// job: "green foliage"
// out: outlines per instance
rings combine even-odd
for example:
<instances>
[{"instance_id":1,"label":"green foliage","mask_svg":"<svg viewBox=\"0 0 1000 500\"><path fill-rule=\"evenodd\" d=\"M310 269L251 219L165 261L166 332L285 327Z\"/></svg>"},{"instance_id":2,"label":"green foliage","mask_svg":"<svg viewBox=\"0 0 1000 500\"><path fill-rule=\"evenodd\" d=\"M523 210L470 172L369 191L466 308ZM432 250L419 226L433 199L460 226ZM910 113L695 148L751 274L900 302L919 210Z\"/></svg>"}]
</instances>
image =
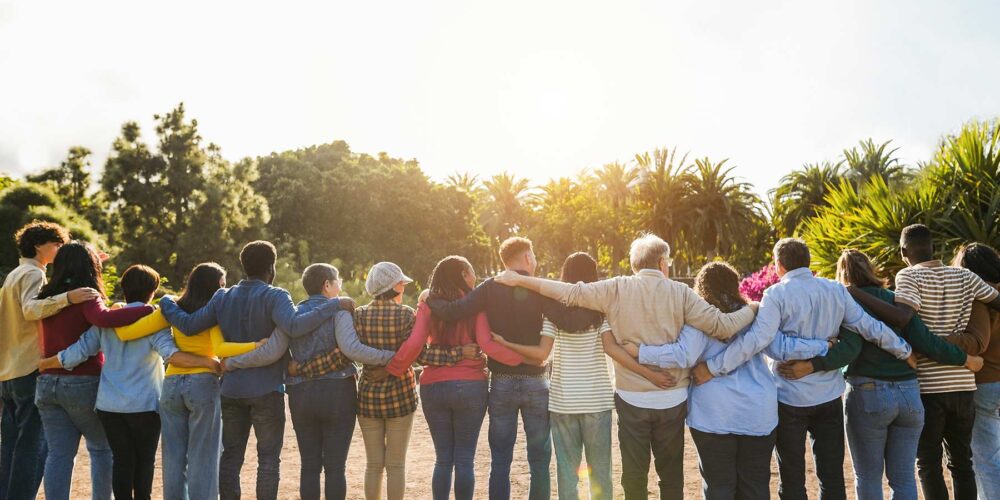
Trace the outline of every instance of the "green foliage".
<instances>
[{"instance_id":1,"label":"green foliage","mask_svg":"<svg viewBox=\"0 0 1000 500\"><path fill-rule=\"evenodd\" d=\"M794 171L782 177L778 187L772 191L773 220L776 229L782 237L792 236L798 233L801 224L815 215L818 209L826 204L826 197L833 188L838 185L843 177L840 164L824 163L805 164L802 169Z\"/></svg>"},{"instance_id":2,"label":"green foliage","mask_svg":"<svg viewBox=\"0 0 1000 500\"><path fill-rule=\"evenodd\" d=\"M4 274L17 265L19 257L14 235L19 228L28 223L35 220L54 222L67 228L73 238L90 242L100 248L104 246L104 240L91 226L88 221L64 206L59 197L46 186L33 183L10 184L0 192L0 274Z\"/></svg>"},{"instance_id":3,"label":"green foliage","mask_svg":"<svg viewBox=\"0 0 1000 500\"><path fill-rule=\"evenodd\" d=\"M884 176L876 175L859 187L845 181L827 196L828 206L818 209L816 217L805 222L804 234L813 251L815 269L823 275L831 276L842 248L856 248L866 253L891 278L904 265L899 254L898 241L902 228L913 223L924 223L934 232L937 256L947 259L958 245L976 241L1000 247L1000 121L970 122L956 135L948 135L942 141L931 162L904 188L893 187Z\"/></svg>"},{"instance_id":4,"label":"green foliage","mask_svg":"<svg viewBox=\"0 0 1000 500\"><path fill-rule=\"evenodd\" d=\"M89 157L92 151L82 146L74 146L69 149L67 158L59 166L48 169L36 175L26 176L29 182L44 183L50 185L53 189L69 207L79 213L83 211L87 204L87 196L91 185Z\"/></svg>"},{"instance_id":5,"label":"green foliage","mask_svg":"<svg viewBox=\"0 0 1000 500\"><path fill-rule=\"evenodd\" d=\"M185 275L196 263L209 260L217 261L232 272L238 268L237 256L240 246L246 242L263 236L263 227L268 218L267 202L250 187L257 174L254 162L246 160L233 165L223 159L217 146L203 143L195 120L187 121L183 104L166 114L155 116L158 146L155 152L142 141L139 127L134 121L124 124L119 138L114 141L112 153L106 164L101 186L110 204L114 222L114 243L122 248L116 259L121 264L146 263L155 267L173 283L182 283Z\"/></svg>"},{"instance_id":6,"label":"green foliage","mask_svg":"<svg viewBox=\"0 0 1000 500\"><path fill-rule=\"evenodd\" d=\"M475 262L485 257L485 238L475 221L474 201L468 192L433 183L424 175L416 161L392 158L384 153L375 156L353 153L342 140L333 143L274 154L259 159L260 178L254 183L255 190L268 199L271 212L270 233L283 252L287 252L298 272L311 262L341 262L340 270L347 281L362 274L375 262L385 260L396 262L415 279L424 282L438 259L450 254L464 254Z\"/></svg>"}]
</instances>

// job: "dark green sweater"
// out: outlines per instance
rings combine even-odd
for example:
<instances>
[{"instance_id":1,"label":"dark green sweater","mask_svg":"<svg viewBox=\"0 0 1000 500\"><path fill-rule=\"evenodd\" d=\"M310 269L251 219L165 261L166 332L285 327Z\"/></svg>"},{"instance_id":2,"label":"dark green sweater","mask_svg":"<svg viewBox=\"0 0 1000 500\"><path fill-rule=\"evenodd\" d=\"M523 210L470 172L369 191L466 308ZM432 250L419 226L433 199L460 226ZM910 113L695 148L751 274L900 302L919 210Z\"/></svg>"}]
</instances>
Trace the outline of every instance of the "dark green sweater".
<instances>
[{"instance_id":1,"label":"dark green sweater","mask_svg":"<svg viewBox=\"0 0 1000 500\"><path fill-rule=\"evenodd\" d=\"M841 327L838 344L828 351L827 355L811 359L815 371L835 370L847 366L846 375L851 376L862 376L882 380L895 381L915 379L917 373L902 360L896 359L893 355L866 341L859 334ZM931 332L915 313L912 319L902 331L893 329L911 345L914 351L942 364L960 366L966 363L966 354L956 346L949 343ZM888 289L876 287L864 287L862 290L887 302L894 303L894 293ZM869 310L865 309L866 313L871 314Z\"/></svg>"}]
</instances>

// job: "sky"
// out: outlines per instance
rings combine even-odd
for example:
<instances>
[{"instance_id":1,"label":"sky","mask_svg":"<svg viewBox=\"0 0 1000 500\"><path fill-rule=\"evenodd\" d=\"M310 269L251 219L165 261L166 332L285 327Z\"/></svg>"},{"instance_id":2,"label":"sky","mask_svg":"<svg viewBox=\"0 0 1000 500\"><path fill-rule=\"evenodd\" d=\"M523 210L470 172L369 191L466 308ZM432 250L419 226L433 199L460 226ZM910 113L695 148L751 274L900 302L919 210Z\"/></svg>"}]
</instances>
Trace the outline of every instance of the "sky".
<instances>
[{"instance_id":1,"label":"sky","mask_svg":"<svg viewBox=\"0 0 1000 500\"><path fill-rule=\"evenodd\" d=\"M438 181L455 172L470 172L485 178L504 170L540 183L615 161L630 162L636 153L666 146L699 158L728 159L736 175L764 194L785 174L807 162L838 161L842 150L870 137L879 142L892 139L904 164L928 160L943 134L957 132L966 120L1000 117L1000 2L940 1L737 2L689 1L323 2L53 2L0 0L0 172L21 175L60 163L70 146L83 145L94 151L94 167L101 168L124 121L137 120L152 140L152 116L183 102L206 140L218 144L230 160L339 140L347 141L353 151L417 159L426 173Z\"/></svg>"}]
</instances>

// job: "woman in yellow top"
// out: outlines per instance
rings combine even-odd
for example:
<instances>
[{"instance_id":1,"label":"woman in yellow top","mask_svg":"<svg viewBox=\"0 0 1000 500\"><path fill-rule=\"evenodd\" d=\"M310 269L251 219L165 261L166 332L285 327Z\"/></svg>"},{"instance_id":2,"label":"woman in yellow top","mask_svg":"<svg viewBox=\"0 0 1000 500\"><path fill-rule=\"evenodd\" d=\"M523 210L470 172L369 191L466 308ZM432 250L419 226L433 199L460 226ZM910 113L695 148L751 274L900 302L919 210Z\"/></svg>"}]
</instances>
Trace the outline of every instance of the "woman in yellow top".
<instances>
[{"instance_id":1,"label":"woman in yellow top","mask_svg":"<svg viewBox=\"0 0 1000 500\"><path fill-rule=\"evenodd\" d=\"M164 498L168 500L180 500L218 498L218 475L222 428L219 378L215 372L206 368L184 368L170 364L167 369L159 405L162 424L162 447ZM191 314L205 305L217 290L226 286L226 271L216 263L201 263L194 267L188 277L186 286L176 305ZM258 343L229 343L224 341L221 330L217 326L193 336L187 336L172 327L175 343L181 351L208 357L230 357L252 351ZM131 340L170 327L158 310L133 324L116 330L121 340Z\"/></svg>"}]
</instances>

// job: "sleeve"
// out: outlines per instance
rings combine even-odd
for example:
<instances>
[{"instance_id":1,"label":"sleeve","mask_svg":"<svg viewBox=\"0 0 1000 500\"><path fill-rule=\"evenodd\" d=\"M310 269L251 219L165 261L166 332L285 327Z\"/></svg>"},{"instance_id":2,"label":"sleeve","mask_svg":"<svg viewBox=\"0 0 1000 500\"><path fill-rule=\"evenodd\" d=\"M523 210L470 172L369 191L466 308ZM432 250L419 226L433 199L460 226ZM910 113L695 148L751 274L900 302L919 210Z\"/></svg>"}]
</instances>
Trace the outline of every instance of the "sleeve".
<instances>
[{"instance_id":1,"label":"sleeve","mask_svg":"<svg viewBox=\"0 0 1000 500\"><path fill-rule=\"evenodd\" d=\"M98 298L84 304L82 311L87 321L92 325L104 328L113 328L127 325L132 323L144 316L150 314L153 310L152 306L147 305L139 307L129 307L113 310L106 307L102 301Z\"/></svg>"},{"instance_id":2,"label":"sleeve","mask_svg":"<svg viewBox=\"0 0 1000 500\"><path fill-rule=\"evenodd\" d=\"M488 319L485 313L481 313L476 317L475 328L475 336L476 342L488 357L508 366L516 366L522 364L524 360L523 356L493 340ZM554 325L550 322L546 320L543 325L542 335L549 336L555 338ZM546 328L549 328L549 334L546 333Z\"/></svg>"},{"instance_id":3,"label":"sleeve","mask_svg":"<svg viewBox=\"0 0 1000 500\"><path fill-rule=\"evenodd\" d=\"M154 312L143 317L129 325L115 328L115 333L121 341L127 341L139 339L156 333L162 330L170 328L170 324L166 320L161 310L157 309Z\"/></svg>"},{"instance_id":4,"label":"sleeve","mask_svg":"<svg viewBox=\"0 0 1000 500\"><path fill-rule=\"evenodd\" d=\"M427 302L419 304L414 326L410 335L403 343L389 362L386 368L390 374L399 377L413 364L420 355L426 344L429 337L432 311ZM362 345L355 332L352 325L351 331L354 332L354 341ZM342 342L338 335L338 343Z\"/></svg>"},{"instance_id":5,"label":"sleeve","mask_svg":"<svg viewBox=\"0 0 1000 500\"><path fill-rule=\"evenodd\" d=\"M726 341L738 332L754 322L754 312L749 306L730 313L723 313L717 308L706 301L695 293L693 289L685 287L684 296L684 316L685 322L709 336L716 339Z\"/></svg>"},{"instance_id":6,"label":"sleeve","mask_svg":"<svg viewBox=\"0 0 1000 500\"><path fill-rule=\"evenodd\" d=\"M215 357L223 358L237 356L251 352L257 347L255 342L226 342L220 327L216 325L208 330ZM268 344L272 340L278 340L278 336L273 332Z\"/></svg>"},{"instance_id":7,"label":"sleeve","mask_svg":"<svg viewBox=\"0 0 1000 500\"><path fill-rule=\"evenodd\" d=\"M600 317L601 313L590 309L579 307L569 307L553 299L539 295L538 299L542 301L543 314L560 330L568 333L585 331L593 328Z\"/></svg>"},{"instance_id":8,"label":"sleeve","mask_svg":"<svg viewBox=\"0 0 1000 500\"><path fill-rule=\"evenodd\" d=\"M967 347L975 351L980 344L973 334L963 332L946 337L939 337L931 331L916 313L904 329L903 334L915 351L941 364L957 366L963 366L967 359L966 351L962 350ZM977 306L983 308L986 321L985 330L989 336L989 316L986 305L976 302L973 306L973 315L975 320ZM970 320L970 328L976 329Z\"/></svg>"},{"instance_id":9,"label":"sleeve","mask_svg":"<svg viewBox=\"0 0 1000 500\"><path fill-rule=\"evenodd\" d=\"M970 282L974 296L976 301L988 303L994 300L1000 293L998 290L985 281L979 276L969 270L967 273L970 277Z\"/></svg>"},{"instance_id":10,"label":"sleeve","mask_svg":"<svg viewBox=\"0 0 1000 500\"><path fill-rule=\"evenodd\" d=\"M281 289L273 289L272 319L274 323L292 338L297 338L305 335L316 329L325 321L333 317L340 308L340 300L331 300L324 304L308 311L299 311L292 302L290 294L286 291Z\"/></svg>"},{"instance_id":11,"label":"sleeve","mask_svg":"<svg viewBox=\"0 0 1000 500\"><path fill-rule=\"evenodd\" d=\"M217 325L217 311L225 293L225 289L220 289L213 296L206 305L190 314L182 309L169 297L164 297L158 302L162 313L169 323L185 335L193 336L212 327Z\"/></svg>"},{"instance_id":12,"label":"sleeve","mask_svg":"<svg viewBox=\"0 0 1000 500\"><path fill-rule=\"evenodd\" d=\"M555 326L552 321L547 318L543 319L543 324L540 333L541 336L549 337L555 339L557 336L557 330Z\"/></svg>"},{"instance_id":13,"label":"sleeve","mask_svg":"<svg viewBox=\"0 0 1000 500\"><path fill-rule=\"evenodd\" d=\"M19 298L24 318L29 321L35 321L50 317L69 305L68 293L64 293L43 299L37 299L38 294L44 283L44 272L32 270L24 274L20 283Z\"/></svg>"},{"instance_id":14,"label":"sleeve","mask_svg":"<svg viewBox=\"0 0 1000 500\"><path fill-rule=\"evenodd\" d=\"M299 367L299 375L308 378L314 378L329 373L340 371L352 366L352 362L340 352L336 350L330 350L303 363Z\"/></svg>"},{"instance_id":15,"label":"sleeve","mask_svg":"<svg viewBox=\"0 0 1000 500\"><path fill-rule=\"evenodd\" d=\"M858 357L862 349L864 341L857 333L841 327L838 337L838 343L823 356L814 358L811 361L815 371L829 371L839 369L850 364Z\"/></svg>"},{"instance_id":16,"label":"sleeve","mask_svg":"<svg viewBox=\"0 0 1000 500\"><path fill-rule=\"evenodd\" d=\"M846 288L842 288L841 292L845 307L845 311L842 326L858 333L867 341L874 343L884 350L892 354L899 359L906 359L912 352L911 347L897 333L880 321L867 314L861 307L850 295ZM899 296L897 292L896 296L897 300Z\"/></svg>"},{"instance_id":17,"label":"sleeve","mask_svg":"<svg viewBox=\"0 0 1000 500\"><path fill-rule=\"evenodd\" d=\"M792 336L787 336L778 330L772 343L765 349L765 353L771 358L777 361L788 361L809 359L814 357L826 355L829 349L829 344L827 339L809 339Z\"/></svg>"},{"instance_id":18,"label":"sleeve","mask_svg":"<svg viewBox=\"0 0 1000 500\"><path fill-rule=\"evenodd\" d=\"M179 351L169 328L168 329L164 329L149 337L150 342L152 346L158 353L163 360L168 360Z\"/></svg>"},{"instance_id":19,"label":"sleeve","mask_svg":"<svg viewBox=\"0 0 1000 500\"><path fill-rule=\"evenodd\" d=\"M225 363L227 369L243 369L254 368L272 365L282 359L288 352L289 339L286 333L279 328L276 328L263 346L253 349L246 353L227 358ZM217 352L217 355L223 356Z\"/></svg>"},{"instance_id":20,"label":"sleeve","mask_svg":"<svg viewBox=\"0 0 1000 500\"><path fill-rule=\"evenodd\" d=\"M755 320L749 330L744 334L735 338L724 350L707 361L708 370L714 375L725 375L742 365L771 344L780 326L780 307L769 293L765 292Z\"/></svg>"},{"instance_id":21,"label":"sleeve","mask_svg":"<svg viewBox=\"0 0 1000 500\"><path fill-rule=\"evenodd\" d=\"M915 312L919 312L921 305L921 297L918 284L915 279L907 269L903 269L897 273L895 281L895 302L907 305L913 308Z\"/></svg>"},{"instance_id":22,"label":"sleeve","mask_svg":"<svg viewBox=\"0 0 1000 500\"><path fill-rule=\"evenodd\" d=\"M353 317L350 312L341 310L334 317L336 338L338 347L347 358L364 364L379 365L384 365L397 356L397 352L379 349L369 346L361 342L355 329Z\"/></svg>"},{"instance_id":23,"label":"sleeve","mask_svg":"<svg viewBox=\"0 0 1000 500\"><path fill-rule=\"evenodd\" d=\"M440 299L432 299L428 298L425 302L429 307L433 314L447 321L456 321L470 317L480 312L485 310L488 296L488 292L487 287L492 286L492 280L487 280L474 289L457 300L451 301Z\"/></svg>"},{"instance_id":24,"label":"sleeve","mask_svg":"<svg viewBox=\"0 0 1000 500\"><path fill-rule=\"evenodd\" d=\"M609 305L614 302L617 292L617 281L615 277L590 283L579 283L573 284L550 280L543 280L539 290L541 294L569 306L577 306L607 314Z\"/></svg>"},{"instance_id":25,"label":"sleeve","mask_svg":"<svg viewBox=\"0 0 1000 500\"><path fill-rule=\"evenodd\" d=\"M433 345L425 345L417 359L418 363L425 366L453 366L462 360L462 350L461 346L451 346Z\"/></svg>"},{"instance_id":26,"label":"sleeve","mask_svg":"<svg viewBox=\"0 0 1000 500\"><path fill-rule=\"evenodd\" d=\"M59 353L58 354L61 365L67 370L71 370L91 357L95 356L101 349L101 329L97 327L91 327L74 343Z\"/></svg>"},{"instance_id":27,"label":"sleeve","mask_svg":"<svg viewBox=\"0 0 1000 500\"><path fill-rule=\"evenodd\" d=\"M641 364L658 366L662 368L691 368L697 364L708 345L708 338L700 331L686 324L682 329L676 342L660 345L644 345L640 346L638 361Z\"/></svg>"}]
</instances>

